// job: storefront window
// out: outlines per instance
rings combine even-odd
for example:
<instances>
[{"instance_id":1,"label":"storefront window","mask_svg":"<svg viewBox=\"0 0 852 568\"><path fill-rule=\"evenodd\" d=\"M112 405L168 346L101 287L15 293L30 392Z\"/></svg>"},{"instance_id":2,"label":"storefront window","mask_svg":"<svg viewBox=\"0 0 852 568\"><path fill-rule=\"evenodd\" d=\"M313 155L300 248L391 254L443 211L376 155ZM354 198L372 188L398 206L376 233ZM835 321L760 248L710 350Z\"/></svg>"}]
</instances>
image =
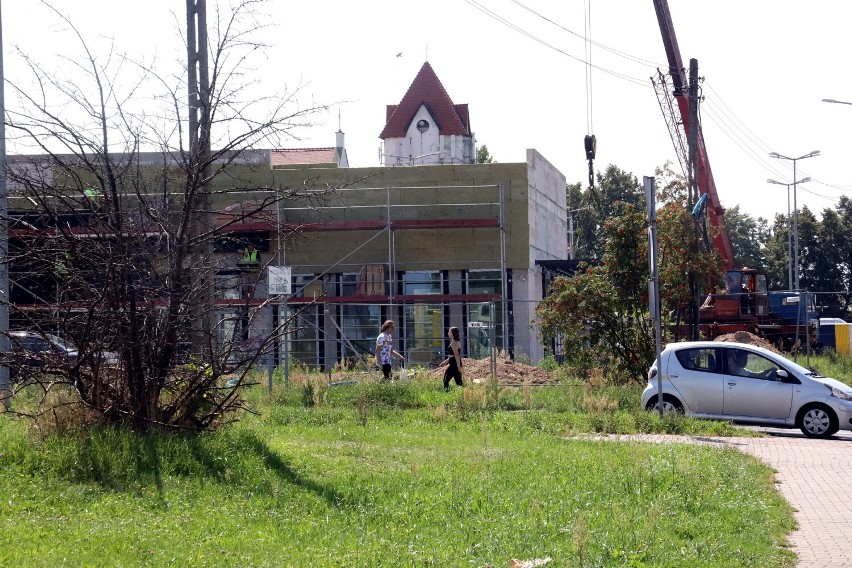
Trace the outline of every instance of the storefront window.
<instances>
[{"instance_id":1,"label":"storefront window","mask_svg":"<svg viewBox=\"0 0 852 568\"><path fill-rule=\"evenodd\" d=\"M344 304L340 306L342 321L341 327L344 337L341 346L344 360L351 357L361 358L373 353L375 344L375 339L378 335L381 325L381 305L365 305L361 304L353 305Z\"/></svg>"},{"instance_id":2,"label":"storefront window","mask_svg":"<svg viewBox=\"0 0 852 568\"><path fill-rule=\"evenodd\" d=\"M315 298L323 295L323 283L321 278L317 279L315 274L295 274L291 276L292 297L302 297Z\"/></svg>"},{"instance_id":3,"label":"storefront window","mask_svg":"<svg viewBox=\"0 0 852 568\"><path fill-rule=\"evenodd\" d=\"M477 359L489 357L492 340L498 349L503 347L502 328L502 303L499 301L468 304L468 328L467 333L468 351L471 357ZM500 271L467 271L467 294L501 294L502 284Z\"/></svg>"},{"instance_id":4,"label":"storefront window","mask_svg":"<svg viewBox=\"0 0 852 568\"><path fill-rule=\"evenodd\" d=\"M443 328L443 304L419 304L405 306L404 347L405 351L410 361L422 364L431 363L440 358L443 348L444 333Z\"/></svg>"},{"instance_id":5,"label":"storefront window","mask_svg":"<svg viewBox=\"0 0 852 568\"><path fill-rule=\"evenodd\" d=\"M423 271L421 272L407 272L403 274L403 294L408 295L439 294L443 294L442 279L441 271Z\"/></svg>"},{"instance_id":6,"label":"storefront window","mask_svg":"<svg viewBox=\"0 0 852 568\"><path fill-rule=\"evenodd\" d=\"M310 368L316 368L320 366L319 356L320 352L319 345L319 309L320 305L310 305L305 307L289 308L289 312L293 317L288 326L289 334L289 357L293 360L301 362ZM280 356L283 360L283 343L280 347Z\"/></svg>"}]
</instances>

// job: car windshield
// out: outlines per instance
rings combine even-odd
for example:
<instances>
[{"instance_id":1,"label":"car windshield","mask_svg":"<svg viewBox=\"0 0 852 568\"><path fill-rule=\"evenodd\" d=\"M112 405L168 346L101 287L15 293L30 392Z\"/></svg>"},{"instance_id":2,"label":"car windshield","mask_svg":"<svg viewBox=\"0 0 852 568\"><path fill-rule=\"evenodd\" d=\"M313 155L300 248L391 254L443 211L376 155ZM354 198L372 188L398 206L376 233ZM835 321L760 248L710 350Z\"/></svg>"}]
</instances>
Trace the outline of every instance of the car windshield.
<instances>
[{"instance_id":1,"label":"car windshield","mask_svg":"<svg viewBox=\"0 0 852 568\"><path fill-rule=\"evenodd\" d=\"M63 339L57 336L50 334L46 334L47 339L55 346L66 351L77 351L77 347L71 342Z\"/></svg>"}]
</instances>

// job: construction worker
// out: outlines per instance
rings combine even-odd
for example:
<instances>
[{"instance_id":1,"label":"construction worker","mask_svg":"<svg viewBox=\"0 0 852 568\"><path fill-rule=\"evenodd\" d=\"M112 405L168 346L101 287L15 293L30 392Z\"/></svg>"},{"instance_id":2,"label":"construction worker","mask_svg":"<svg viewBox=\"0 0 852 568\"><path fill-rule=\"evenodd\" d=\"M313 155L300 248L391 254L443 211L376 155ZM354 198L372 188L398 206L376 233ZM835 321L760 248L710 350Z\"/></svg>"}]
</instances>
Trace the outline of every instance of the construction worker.
<instances>
[{"instance_id":1,"label":"construction worker","mask_svg":"<svg viewBox=\"0 0 852 568\"><path fill-rule=\"evenodd\" d=\"M249 243L245 248L244 246L242 257L238 263L240 266L251 267L257 267L260 261L258 252L255 248L253 244Z\"/></svg>"}]
</instances>

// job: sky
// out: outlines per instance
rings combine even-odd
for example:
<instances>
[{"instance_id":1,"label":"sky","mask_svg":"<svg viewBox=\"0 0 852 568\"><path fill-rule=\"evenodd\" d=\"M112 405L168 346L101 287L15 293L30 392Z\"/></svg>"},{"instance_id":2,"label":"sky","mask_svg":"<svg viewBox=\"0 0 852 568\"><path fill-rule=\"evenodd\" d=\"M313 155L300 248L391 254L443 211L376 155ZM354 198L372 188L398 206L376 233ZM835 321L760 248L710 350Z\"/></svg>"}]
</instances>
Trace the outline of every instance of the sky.
<instances>
[{"instance_id":1,"label":"sky","mask_svg":"<svg viewBox=\"0 0 852 568\"><path fill-rule=\"evenodd\" d=\"M300 105L329 104L329 110L315 119L316 125L297 130L288 147L333 147L338 127L345 133L350 166L380 166L378 136L384 126L386 105L398 103L426 60L433 68L455 104L468 103L477 146L486 145L497 162L523 162L526 148L534 148L566 176L568 183L586 182L588 168L582 143L586 133L597 136L596 171L613 164L640 179L670 160L679 172L677 158L649 77L668 67L652 0L448 0L284 2L279 0L266 4L260 37L271 46L256 70L256 87L269 94L302 85L296 99ZM850 70L852 3L847 0L720 0L699 3L692 0L668 0L684 65L697 58L702 82L701 125L721 204L767 220L788 210L788 189L765 180L793 183L792 162L769 157L772 151L793 158L819 150L821 155L797 161L797 179L813 178L795 189L796 202L819 214L852 191L852 173L847 166L852 156L852 105L823 103L824 98L852 102L852 74ZM111 45L134 57L180 58L183 52L176 26L184 17L184 1L150 0L144 3L119 3L102 0L65 0L54 4L78 26L96 53L108 52ZM4 65L7 82L23 72L17 50L41 59L74 51L74 41L36 0L4 0L2 6Z\"/></svg>"}]
</instances>

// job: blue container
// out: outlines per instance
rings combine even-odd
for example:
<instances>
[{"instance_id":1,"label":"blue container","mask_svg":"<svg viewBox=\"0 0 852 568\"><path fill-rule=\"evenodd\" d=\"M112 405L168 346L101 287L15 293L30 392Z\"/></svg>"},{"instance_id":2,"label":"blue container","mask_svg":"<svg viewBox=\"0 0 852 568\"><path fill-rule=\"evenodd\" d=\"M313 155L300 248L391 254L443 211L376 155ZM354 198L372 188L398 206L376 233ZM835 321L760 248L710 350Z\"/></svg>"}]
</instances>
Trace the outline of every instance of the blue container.
<instances>
[{"instance_id":1,"label":"blue container","mask_svg":"<svg viewBox=\"0 0 852 568\"><path fill-rule=\"evenodd\" d=\"M829 348L836 349L836 341L835 324L822 324L819 326L818 339L824 347Z\"/></svg>"}]
</instances>

